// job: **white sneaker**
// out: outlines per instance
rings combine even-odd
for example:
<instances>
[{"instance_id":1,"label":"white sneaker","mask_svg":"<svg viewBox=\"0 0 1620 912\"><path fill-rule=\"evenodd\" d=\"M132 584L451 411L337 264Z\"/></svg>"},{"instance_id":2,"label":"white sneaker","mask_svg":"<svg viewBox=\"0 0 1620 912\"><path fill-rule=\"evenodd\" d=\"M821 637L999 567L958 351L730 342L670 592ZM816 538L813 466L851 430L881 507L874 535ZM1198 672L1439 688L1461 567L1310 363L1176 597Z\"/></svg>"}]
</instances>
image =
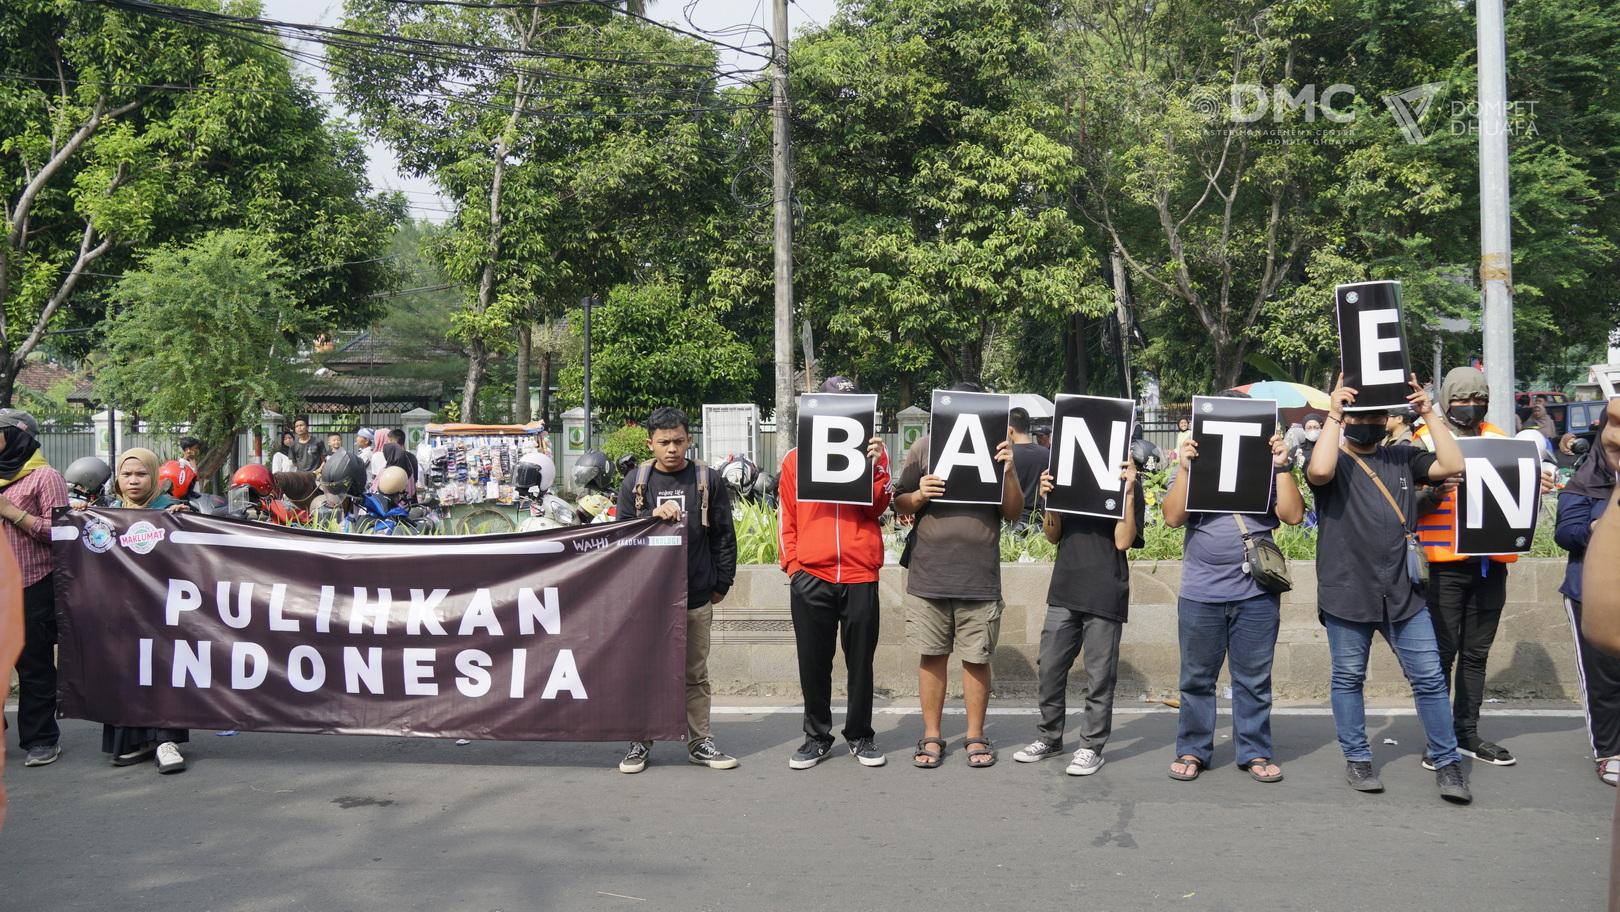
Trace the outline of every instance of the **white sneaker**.
<instances>
[{"instance_id":1,"label":"white sneaker","mask_svg":"<svg viewBox=\"0 0 1620 912\"><path fill-rule=\"evenodd\" d=\"M1037 740L1014 754L1014 761L1022 763L1031 763L1054 756L1062 753L1061 745L1054 745L1042 740Z\"/></svg>"},{"instance_id":2,"label":"white sneaker","mask_svg":"<svg viewBox=\"0 0 1620 912\"><path fill-rule=\"evenodd\" d=\"M1094 750L1082 748L1076 751L1070 764L1066 767L1065 771L1068 775L1079 776L1086 776L1097 772L1105 762L1101 755Z\"/></svg>"},{"instance_id":3,"label":"white sneaker","mask_svg":"<svg viewBox=\"0 0 1620 912\"><path fill-rule=\"evenodd\" d=\"M186 771L187 764L177 745L173 742L163 742L156 748L156 764L160 773L165 774L171 774Z\"/></svg>"}]
</instances>

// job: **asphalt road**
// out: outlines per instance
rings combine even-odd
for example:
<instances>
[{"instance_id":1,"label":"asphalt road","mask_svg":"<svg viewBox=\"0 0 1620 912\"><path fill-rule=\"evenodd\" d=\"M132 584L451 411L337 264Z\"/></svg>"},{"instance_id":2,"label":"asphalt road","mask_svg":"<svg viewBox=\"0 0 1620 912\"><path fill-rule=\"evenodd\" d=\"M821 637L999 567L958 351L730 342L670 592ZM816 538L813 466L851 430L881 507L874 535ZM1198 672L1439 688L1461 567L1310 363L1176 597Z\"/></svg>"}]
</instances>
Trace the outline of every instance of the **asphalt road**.
<instances>
[{"instance_id":1,"label":"asphalt road","mask_svg":"<svg viewBox=\"0 0 1620 912\"><path fill-rule=\"evenodd\" d=\"M868 770L842 754L810 771L789 771L785 760L800 739L794 714L717 714L716 739L743 764L729 773L689 766L677 745L659 744L647 772L631 777L615 771L621 745L488 743L353 737L193 733L190 772L162 778L149 766L114 770L99 752L99 727L65 722L62 761L28 770L8 735L9 822L0 837L0 910L221 910L470 910L785 910L1017 909L1134 910L1597 910L1603 906L1615 792L1594 778L1578 714L1488 715L1484 730L1523 758L1512 768L1473 767L1474 805L1447 806L1418 762L1423 741L1414 716L1371 715L1368 722L1388 792L1374 797L1349 791L1327 715L1280 714L1273 723L1284 783L1257 784L1233 766L1229 739L1218 741L1215 767L1191 784L1167 779L1176 723L1172 713L1122 713L1097 776L1066 777L1061 757L1031 766L1013 763L1011 753L1033 735L1034 716L1008 713L990 719L1002 760L992 770L969 769L960 744L962 716L946 717L952 747L941 770L912 769L907 748L921 733L917 715L881 714L876 724L890 765Z\"/></svg>"}]
</instances>

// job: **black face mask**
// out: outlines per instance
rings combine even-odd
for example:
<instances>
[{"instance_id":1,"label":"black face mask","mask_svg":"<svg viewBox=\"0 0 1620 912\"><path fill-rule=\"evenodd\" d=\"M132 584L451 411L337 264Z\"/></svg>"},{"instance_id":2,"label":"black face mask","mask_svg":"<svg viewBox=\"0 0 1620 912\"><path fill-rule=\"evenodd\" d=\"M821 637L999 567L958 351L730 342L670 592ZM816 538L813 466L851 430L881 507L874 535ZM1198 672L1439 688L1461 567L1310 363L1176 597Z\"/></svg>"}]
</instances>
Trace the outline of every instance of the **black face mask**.
<instances>
[{"instance_id":1,"label":"black face mask","mask_svg":"<svg viewBox=\"0 0 1620 912\"><path fill-rule=\"evenodd\" d=\"M1386 434L1382 425L1376 424L1344 424L1342 431L1344 438L1352 444L1363 447L1375 444L1382 440Z\"/></svg>"},{"instance_id":2,"label":"black face mask","mask_svg":"<svg viewBox=\"0 0 1620 912\"><path fill-rule=\"evenodd\" d=\"M1455 426L1467 428L1476 426L1484 417L1487 407L1474 405L1451 405L1446 412L1446 417Z\"/></svg>"}]
</instances>

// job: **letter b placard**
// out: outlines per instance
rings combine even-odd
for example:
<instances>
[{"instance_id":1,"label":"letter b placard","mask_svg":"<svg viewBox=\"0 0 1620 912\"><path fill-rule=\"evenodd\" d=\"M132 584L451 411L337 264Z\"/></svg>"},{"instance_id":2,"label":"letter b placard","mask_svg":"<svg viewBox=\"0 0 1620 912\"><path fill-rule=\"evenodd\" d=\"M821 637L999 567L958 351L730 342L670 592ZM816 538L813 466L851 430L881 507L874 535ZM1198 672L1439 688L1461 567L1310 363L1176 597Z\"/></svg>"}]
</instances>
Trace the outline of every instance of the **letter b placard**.
<instances>
[{"instance_id":1,"label":"letter b placard","mask_svg":"<svg viewBox=\"0 0 1620 912\"><path fill-rule=\"evenodd\" d=\"M876 395L816 393L800 396L798 402L798 434L796 495L799 501L864 505L872 505L874 468L866 453L868 443L875 433L877 399Z\"/></svg>"}]
</instances>

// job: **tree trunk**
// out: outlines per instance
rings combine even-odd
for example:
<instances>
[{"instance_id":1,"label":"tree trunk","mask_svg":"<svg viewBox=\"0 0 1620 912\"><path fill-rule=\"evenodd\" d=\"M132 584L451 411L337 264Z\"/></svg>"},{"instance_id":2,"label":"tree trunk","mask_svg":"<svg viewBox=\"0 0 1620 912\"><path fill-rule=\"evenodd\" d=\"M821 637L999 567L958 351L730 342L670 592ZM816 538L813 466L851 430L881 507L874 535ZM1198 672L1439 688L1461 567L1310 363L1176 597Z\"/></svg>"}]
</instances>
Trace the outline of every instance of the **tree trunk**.
<instances>
[{"instance_id":1,"label":"tree trunk","mask_svg":"<svg viewBox=\"0 0 1620 912\"><path fill-rule=\"evenodd\" d=\"M464 384L460 413L460 421L470 423L475 421L477 396L481 389L488 360L488 352L482 341L474 340L468 343L468 368Z\"/></svg>"},{"instance_id":2,"label":"tree trunk","mask_svg":"<svg viewBox=\"0 0 1620 912\"><path fill-rule=\"evenodd\" d=\"M547 423L547 427L551 428L551 397L552 375L552 352L548 349L541 352L540 367L540 419Z\"/></svg>"},{"instance_id":3,"label":"tree trunk","mask_svg":"<svg viewBox=\"0 0 1620 912\"><path fill-rule=\"evenodd\" d=\"M213 490L218 486L214 484L220 470L232 456L237 435L240 430L221 440L212 441L205 451L197 466L198 480L205 490L211 493L224 494L223 490Z\"/></svg>"},{"instance_id":4,"label":"tree trunk","mask_svg":"<svg viewBox=\"0 0 1620 912\"><path fill-rule=\"evenodd\" d=\"M17 371L13 369L13 364L10 354L10 346L0 342L0 408L8 408L12 406Z\"/></svg>"},{"instance_id":5,"label":"tree trunk","mask_svg":"<svg viewBox=\"0 0 1620 912\"><path fill-rule=\"evenodd\" d=\"M515 369L515 385L513 419L517 424L527 424L531 419L530 396L530 368L532 353L532 323L525 317L519 320L517 328L517 347Z\"/></svg>"},{"instance_id":6,"label":"tree trunk","mask_svg":"<svg viewBox=\"0 0 1620 912\"><path fill-rule=\"evenodd\" d=\"M1242 346L1233 341L1217 337L1212 340L1213 376L1218 390L1230 389L1239 383L1243 366Z\"/></svg>"},{"instance_id":7,"label":"tree trunk","mask_svg":"<svg viewBox=\"0 0 1620 912\"><path fill-rule=\"evenodd\" d=\"M1065 355L1063 393L1087 395L1089 388L1089 353L1086 336L1086 318L1080 314L1076 314L1064 321L1063 334L1063 342Z\"/></svg>"}]
</instances>

